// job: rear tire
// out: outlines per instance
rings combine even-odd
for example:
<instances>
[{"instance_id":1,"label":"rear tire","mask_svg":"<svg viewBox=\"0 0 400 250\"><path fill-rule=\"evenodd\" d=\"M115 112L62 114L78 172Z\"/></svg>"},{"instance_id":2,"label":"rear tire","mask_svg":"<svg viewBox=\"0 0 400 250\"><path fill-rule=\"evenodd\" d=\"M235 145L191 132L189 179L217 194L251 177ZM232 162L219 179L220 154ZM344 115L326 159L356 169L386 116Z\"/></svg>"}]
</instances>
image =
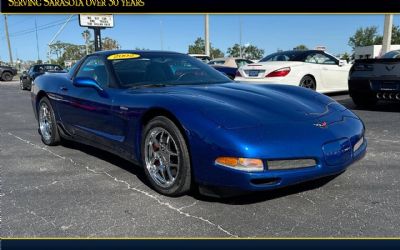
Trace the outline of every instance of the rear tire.
<instances>
[{"instance_id":1,"label":"rear tire","mask_svg":"<svg viewBox=\"0 0 400 250\"><path fill-rule=\"evenodd\" d=\"M366 107L371 106L376 104L378 100L377 99L375 96L366 95L356 94L352 94L351 96L353 101L356 106L362 107Z\"/></svg>"},{"instance_id":2,"label":"rear tire","mask_svg":"<svg viewBox=\"0 0 400 250\"><path fill-rule=\"evenodd\" d=\"M157 116L145 125L142 135L141 148L142 160L144 167L144 171L152 187L158 192L164 195L171 196L180 196L185 194L190 191L191 185L191 163L188 148L185 139L177 126L169 119L163 116Z\"/></svg>"},{"instance_id":3,"label":"rear tire","mask_svg":"<svg viewBox=\"0 0 400 250\"><path fill-rule=\"evenodd\" d=\"M41 138L44 144L51 146L59 144L60 140L60 137L53 109L49 100L47 97L43 97L39 102L38 109L38 118L39 132L41 136Z\"/></svg>"},{"instance_id":4,"label":"rear tire","mask_svg":"<svg viewBox=\"0 0 400 250\"><path fill-rule=\"evenodd\" d=\"M1 77L4 81L11 81L13 78L12 74L8 72L4 72Z\"/></svg>"},{"instance_id":5,"label":"rear tire","mask_svg":"<svg viewBox=\"0 0 400 250\"><path fill-rule=\"evenodd\" d=\"M305 75L300 81L299 87L300 86L306 88L311 89L315 91L316 89L316 83L315 79L311 76L309 75Z\"/></svg>"}]
</instances>

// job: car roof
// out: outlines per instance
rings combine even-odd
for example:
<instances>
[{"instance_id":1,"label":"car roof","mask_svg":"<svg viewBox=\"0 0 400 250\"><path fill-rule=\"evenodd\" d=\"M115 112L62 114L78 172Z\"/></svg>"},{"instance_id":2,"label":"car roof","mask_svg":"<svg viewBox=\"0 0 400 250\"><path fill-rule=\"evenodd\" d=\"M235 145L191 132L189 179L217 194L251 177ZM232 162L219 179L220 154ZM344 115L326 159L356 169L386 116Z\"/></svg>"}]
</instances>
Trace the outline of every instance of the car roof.
<instances>
[{"instance_id":1,"label":"car roof","mask_svg":"<svg viewBox=\"0 0 400 250\"><path fill-rule=\"evenodd\" d=\"M171 51L151 50L109 50L105 51L98 51L91 54L92 55L100 55L107 56L115 54L124 53L133 53L133 54L137 53L142 54L142 53L151 54L184 54L180 53Z\"/></svg>"}]
</instances>

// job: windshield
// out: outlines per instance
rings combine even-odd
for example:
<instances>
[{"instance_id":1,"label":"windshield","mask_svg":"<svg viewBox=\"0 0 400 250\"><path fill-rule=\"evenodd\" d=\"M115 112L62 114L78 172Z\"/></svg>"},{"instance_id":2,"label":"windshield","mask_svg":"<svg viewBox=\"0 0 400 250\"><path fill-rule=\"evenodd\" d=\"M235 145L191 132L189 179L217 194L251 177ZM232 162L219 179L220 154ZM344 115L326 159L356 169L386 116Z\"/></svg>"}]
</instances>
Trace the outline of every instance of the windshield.
<instances>
[{"instance_id":1,"label":"windshield","mask_svg":"<svg viewBox=\"0 0 400 250\"><path fill-rule=\"evenodd\" d=\"M219 72L195 58L186 55L167 53L142 53L138 54L134 54L135 58L111 60L111 64L122 88L127 88L136 87L144 85L185 85L208 84L212 84L230 82L231 80Z\"/></svg>"},{"instance_id":2,"label":"windshield","mask_svg":"<svg viewBox=\"0 0 400 250\"><path fill-rule=\"evenodd\" d=\"M396 51L391 51L383 55L382 58L400 58L400 50L394 50Z\"/></svg>"},{"instance_id":3,"label":"windshield","mask_svg":"<svg viewBox=\"0 0 400 250\"><path fill-rule=\"evenodd\" d=\"M299 55L303 53L304 52L298 51L286 51L284 52L279 52L271 54L262 59L260 62L275 61L294 61Z\"/></svg>"}]
</instances>

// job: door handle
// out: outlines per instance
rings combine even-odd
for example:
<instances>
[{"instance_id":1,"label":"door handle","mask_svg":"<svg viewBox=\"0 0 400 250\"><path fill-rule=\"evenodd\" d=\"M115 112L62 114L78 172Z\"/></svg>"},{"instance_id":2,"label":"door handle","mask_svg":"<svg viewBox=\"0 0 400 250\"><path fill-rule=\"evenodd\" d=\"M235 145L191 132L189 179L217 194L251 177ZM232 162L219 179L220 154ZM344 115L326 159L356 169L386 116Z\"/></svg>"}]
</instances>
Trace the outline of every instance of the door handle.
<instances>
[{"instance_id":1,"label":"door handle","mask_svg":"<svg viewBox=\"0 0 400 250\"><path fill-rule=\"evenodd\" d=\"M64 86L63 86L59 88L61 89L59 90L66 92L64 91L68 91L68 88Z\"/></svg>"}]
</instances>

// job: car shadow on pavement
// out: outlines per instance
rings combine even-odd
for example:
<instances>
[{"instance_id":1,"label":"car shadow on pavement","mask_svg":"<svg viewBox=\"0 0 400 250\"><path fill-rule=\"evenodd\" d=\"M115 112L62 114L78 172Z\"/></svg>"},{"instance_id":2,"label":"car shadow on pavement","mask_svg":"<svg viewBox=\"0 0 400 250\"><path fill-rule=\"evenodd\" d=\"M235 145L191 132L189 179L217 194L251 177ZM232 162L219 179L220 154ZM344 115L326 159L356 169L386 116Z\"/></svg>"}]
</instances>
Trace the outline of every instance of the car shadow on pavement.
<instances>
[{"instance_id":1,"label":"car shadow on pavement","mask_svg":"<svg viewBox=\"0 0 400 250\"><path fill-rule=\"evenodd\" d=\"M197 188L194 188L188 195L198 200L206 202L216 202L231 205L242 205L261 202L274 199L318 188L326 184L339 175L334 175L311 181L279 189L260 192L253 192L225 198L224 197L216 198L203 195L198 192ZM142 182L150 188L152 188L147 179L143 170L143 168L135 164L116 155L91 146L71 141L63 140L61 145L67 148L80 151L92 156L100 159L118 167L134 175Z\"/></svg>"},{"instance_id":2,"label":"car shadow on pavement","mask_svg":"<svg viewBox=\"0 0 400 250\"><path fill-rule=\"evenodd\" d=\"M61 144L64 147L80 151L97 158L107 162L120 168L134 175L141 181L146 185L150 186L146 178L143 168L137 165L114 154L88 145L66 140L63 140Z\"/></svg>"}]
</instances>

